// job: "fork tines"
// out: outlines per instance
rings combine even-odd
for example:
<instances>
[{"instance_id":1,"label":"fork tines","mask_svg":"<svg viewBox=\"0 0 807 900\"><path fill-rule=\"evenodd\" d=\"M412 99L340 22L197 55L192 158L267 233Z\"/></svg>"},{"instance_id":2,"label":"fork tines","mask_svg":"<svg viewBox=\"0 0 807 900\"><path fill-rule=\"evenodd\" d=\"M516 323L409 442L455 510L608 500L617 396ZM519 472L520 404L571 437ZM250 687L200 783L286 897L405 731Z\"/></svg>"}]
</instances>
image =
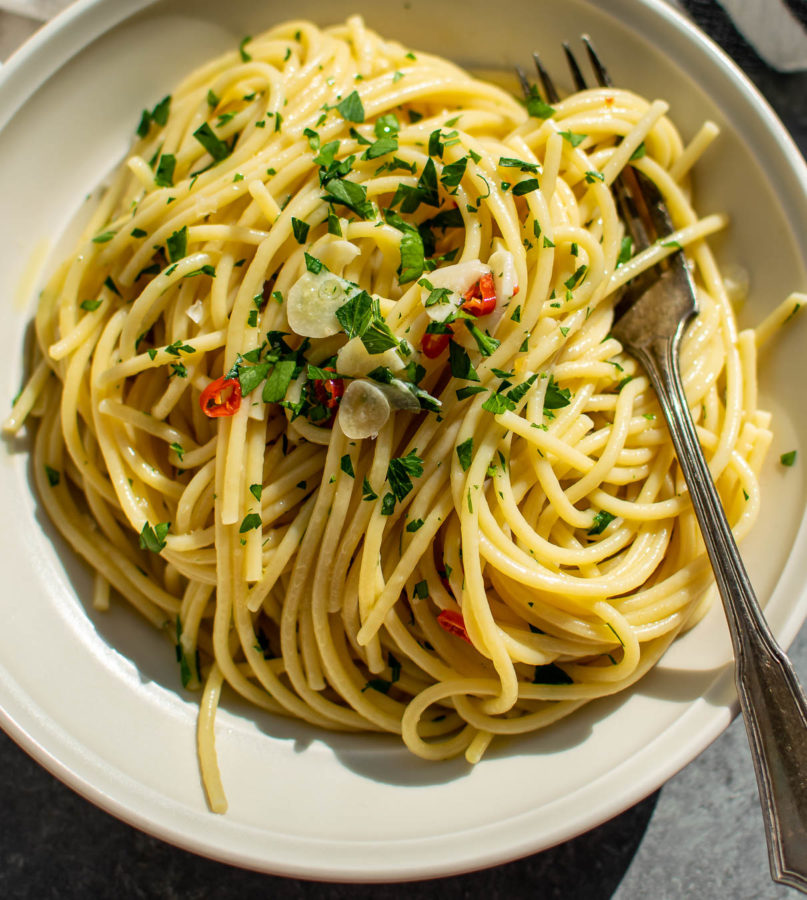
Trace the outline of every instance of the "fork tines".
<instances>
[{"instance_id":1,"label":"fork tines","mask_svg":"<svg viewBox=\"0 0 807 900\"><path fill-rule=\"evenodd\" d=\"M552 79L537 53L533 53L533 59L543 95L545 101L551 105L560 101L560 95ZM612 86L612 81L607 71L595 50L588 35L583 34L581 38L586 50L597 84L602 87ZM568 42L563 41L562 45L576 91L588 89L588 84L576 57ZM522 89L527 96L530 92L531 88L522 68L517 70Z\"/></svg>"}]
</instances>

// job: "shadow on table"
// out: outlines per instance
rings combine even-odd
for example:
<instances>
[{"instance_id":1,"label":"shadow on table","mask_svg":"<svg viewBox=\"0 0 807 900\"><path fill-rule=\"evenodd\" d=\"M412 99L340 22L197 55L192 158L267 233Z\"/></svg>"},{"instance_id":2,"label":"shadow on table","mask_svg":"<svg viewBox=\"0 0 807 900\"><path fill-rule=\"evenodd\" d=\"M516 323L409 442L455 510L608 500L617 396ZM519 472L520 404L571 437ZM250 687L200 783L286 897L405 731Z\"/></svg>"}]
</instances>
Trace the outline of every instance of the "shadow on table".
<instances>
[{"instance_id":1,"label":"shadow on table","mask_svg":"<svg viewBox=\"0 0 807 900\"><path fill-rule=\"evenodd\" d=\"M85 801L35 763L7 737L0 732L0 794L4 799L3 827L0 836L0 897L52 897L57 889L60 900L95 898L181 898L185 900L214 900L262 898L281 900L452 900L478 897L493 900L529 897L538 900L608 900L616 890L640 844L658 798L658 792L612 820L575 839L531 857L470 874L429 881L384 885L360 885L315 883L258 874L199 857L133 829Z\"/></svg>"}]
</instances>

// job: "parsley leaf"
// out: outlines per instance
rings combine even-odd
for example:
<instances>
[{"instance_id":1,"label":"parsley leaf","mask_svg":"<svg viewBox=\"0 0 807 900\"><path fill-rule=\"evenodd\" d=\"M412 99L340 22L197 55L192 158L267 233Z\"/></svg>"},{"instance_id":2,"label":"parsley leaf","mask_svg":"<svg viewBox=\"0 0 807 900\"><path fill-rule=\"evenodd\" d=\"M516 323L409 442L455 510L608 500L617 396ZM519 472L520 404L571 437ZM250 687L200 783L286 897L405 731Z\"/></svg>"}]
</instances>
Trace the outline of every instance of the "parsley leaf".
<instances>
[{"instance_id":1,"label":"parsley leaf","mask_svg":"<svg viewBox=\"0 0 807 900\"><path fill-rule=\"evenodd\" d=\"M183 228L172 233L166 240L166 245L169 261L173 263L185 257L187 252L187 226L183 226Z\"/></svg>"},{"instance_id":2,"label":"parsley leaf","mask_svg":"<svg viewBox=\"0 0 807 900\"><path fill-rule=\"evenodd\" d=\"M473 437L470 437L455 447L462 470L467 471L471 464L473 452Z\"/></svg>"},{"instance_id":3,"label":"parsley leaf","mask_svg":"<svg viewBox=\"0 0 807 900\"><path fill-rule=\"evenodd\" d=\"M451 374L455 377L477 382L480 380L467 352L462 346L455 341L449 342L449 363Z\"/></svg>"},{"instance_id":4,"label":"parsley leaf","mask_svg":"<svg viewBox=\"0 0 807 900\"><path fill-rule=\"evenodd\" d=\"M560 133L564 140L565 140L573 147L577 147L586 139L587 135L585 134L575 133L570 130L562 131Z\"/></svg>"},{"instance_id":5,"label":"parsley leaf","mask_svg":"<svg viewBox=\"0 0 807 900\"><path fill-rule=\"evenodd\" d=\"M372 160L388 154L393 153L398 150L398 139L394 136L387 136L379 139L370 145L365 151L362 156L362 160Z\"/></svg>"},{"instance_id":6,"label":"parsley leaf","mask_svg":"<svg viewBox=\"0 0 807 900\"><path fill-rule=\"evenodd\" d=\"M459 185L466 170L468 158L463 156L461 159L454 163L444 166L440 178L441 183L447 188Z\"/></svg>"},{"instance_id":7,"label":"parsley leaf","mask_svg":"<svg viewBox=\"0 0 807 900\"><path fill-rule=\"evenodd\" d=\"M489 397L482 404L483 409L494 414L499 414L508 411L513 411L516 407L516 403L508 397L502 394L496 393L491 393Z\"/></svg>"},{"instance_id":8,"label":"parsley leaf","mask_svg":"<svg viewBox=\"0 0 807 900\"><path fill-rule=\"evenodd\" d=\"M402 458L391 458L387 472L387 479L394 496L399 500L403 500L413 488L411 477L420 477L423 473L423 460L417 456L417 452L414 450Z\"/></svg>"},{"instance_id":9,"label":"parsley leaf","mask_svg":"<svg viewBox=\"0 0 807 900\"><path fill-rule=\"evenodd\" d=\"M260 513L249 513L244 518L239 528L239 533L243 534L249 531L262 528L262 521Z\"/></svg>"},{"instance_id":10,"label":"parsley leaf","mask_svg":"<svg viewBox=\"0 0 807 900\"><path fill-rule=\"evenodd\" d=\"M313 274L319 274L325 267L323 263L318 259L305 252L304 257L307 270Z\"/></svg>"},{"instance_id":11,"label":"parsley leaf","mask_svg":"<svg viewBox=\"0 0 807 900\"><path fill-rule=\"evenodd\" d=\"M241 389L242 395L245 396L253 390L267 377L271 364L268 360L252 366L239 365L238 370L238 377Z\"/></svg>"},{"instance_id":12,"label":"parsley leaf","mask_svg":"<svg viewBox=\"0 0 807 900\"><path fill-rule=\"evenodd\" d=\"M500 157L498 164L501 167L509 167L518 168L522 171L537 174L539 170L539 167L537 163L532 163L516 158L510 158Z\"/></svg>"},{"instance_id":13,"label":"parsley leaf","mask_svg":"<svg viewBox=\"0 0 807 900\"><path fill-rule=\"evenodd\" d=\"M399 281L402 285L420 278L425 268L425 252L422 235L418 229L403 220L398 214L391 210L385 210L385 221L402 233L400 247L401 263L399 277Z\"/></svg>"},{"instance_id":14,"label":"parsley leaf","mask_svg":"<svg viewBox=\"0 0 807 900\"><path fill-rule=\"evenodd\" d=\"M165 538L170 528L170 522L156 524L153 528L147 520L144 525L139 536L139 544L141 549L146 549L152 552L159 553L166 545Z\"/></svg>"},{"instance_id":15,"label":"parsley leaf","mask_svg":"<svg viewBox=\"0 0 807 900\"><path fill-rule=\"evenodd\" d=\"M348 121L359 123L364 122L365 118L364 108L359 93L355 90L343 100L335 107L343 118Z\"/></svg>"},{"instance_id":16,"label":"parsley leaf","mask_svg":"<svg viewBox=\"0 0 807 900\"><path fill-rule=\"evenodd\" d=\"M633 249L633 241L631 236L624 236L621 241L620 251L617 258L616 265L617 268L630 260Z\"/></svg>"},{"instance_id":17,"label":"parsley leaf","mask_svg":"<svg viewBox=\"0 0 807 900\"><path fill-rule=\"evenodd\" d=\"M349 338L363 335L369 325L372 318L372 297L365 291L361 291L336 310L336 318Z\"/></svg>"},{"instance_id":18,"label":"parsley leaf","mask_svg":"<svg viewBox=\"0 0 807 900\"><path fill-rule=\"evenodd\" d=\"M294 375L297 364L295 359L282 359L276 363L271 373L267 379L262 394L262 398L264 402L272 402L277 403L281 402L284 398L289 385Z\"/></svg>"},{"instance_id":19,"label":"parsley leaf","mask_svg":"<svg viewBox=\"0 0 807 900\"><path fill-rule=\"evenodd\" d=\"M311 226L307 223L292 216L291 221L293 233L295 238L299 244L303 244L306 242L310 227Z\"/></svg>"},{"instance_id":20,"label":"parsley leaf","mask_svg":"<svg viewBox=\"0 0 807 900\"><path fill-rule=\"evenodd\" d=\"M469 320L465 318L464 322L466 327L474 339L478 347L481 354L486 357L491 355L499 347L500 341L483 332Z\"/></svg>"},{"instance_id":21,"label":"parsley leaf","mask_svg":"<svg viewBox=\"0 0 807 900\"><path fill-rule=\"evenodd\" d=\"M550 375L544 399L544 410L553 410L563 408L570 404L571 393L568 388L559 388L552 375Z\"/></svg>"},{"instance_id":22,"label":"parsley leaf","mask_svg":"<svg viewBox=\"0 0 807 900\"><path fill-rule=\"evenodd\" d=\"M638 160L642 158L646 155L646 146L644 140L638 146L629 159L630 162Z\"/></svg>"},{"instance_id":23,"label":"parsley leaf","mask_svg":"<svg viewBox=\"0 0 807 900\"><path fill-rule=\"evenodd\" d=\"M378 499L378 495L374 492L366 476L363 480L362 489L362 499L365 501L374 501Z\"/></svg>"},{"instance_id":24,"label":"parsley leaf","mask_svg":"<svg viewBox=\"0 0 807 900\"><path fill-rule=\"evenodd\" d=\"M209 123L205 122L198 128L193 133L194 138L198 141L217 163L227 157L230 153L230 147L215 134Z\"/></svg>"},{"instance_id":25,"label":"parsley leaf","mask_svg":"<svg viewBox=\"0 0 807 900\"><path fill-rule=\"evenodd\" d=\"M512 191L513 195L518 196L522 196L535 191L539 190L539 184L538 180L533 178L534 179L527 179L517 183L513 186Z\"/></svg>"},{"instance_id":26,"label":"parsley leaf","mask_svg":"<svg viewBox=\"0 0 807 900\"><path fill-rule=\"evenodd\" d=\"M601 534L615 517L614 515L604 510L600 510L595 515L592 527L588 529L587 534L592 536Z\"/></svg>"},{"instance_id":27,"label":"parsley leaf","mask_svg":"<svg viewBox=\"0 0 807 900\"><path fill-rule=\"evenodd\" d=\"M530 85L530 93L526 101L526 107L529 116L542 119L546 119L552 117L556 111L541 98L536 85Z\"/></svg>"},{"instance_id":28,"label":"parsley leaf","mask_svg":"<svg viewBox=\"0 0 807 900\"><path fill-rule=\"evenodd\" d=\"M330 203L340 204L354 211L362 218L370 218L373 214L373 205L366 198L367 191L365 186L356 182L338 178L332 178L325 182L324 187L327 193L322 199Z\"/></svg>"}]
</instances>

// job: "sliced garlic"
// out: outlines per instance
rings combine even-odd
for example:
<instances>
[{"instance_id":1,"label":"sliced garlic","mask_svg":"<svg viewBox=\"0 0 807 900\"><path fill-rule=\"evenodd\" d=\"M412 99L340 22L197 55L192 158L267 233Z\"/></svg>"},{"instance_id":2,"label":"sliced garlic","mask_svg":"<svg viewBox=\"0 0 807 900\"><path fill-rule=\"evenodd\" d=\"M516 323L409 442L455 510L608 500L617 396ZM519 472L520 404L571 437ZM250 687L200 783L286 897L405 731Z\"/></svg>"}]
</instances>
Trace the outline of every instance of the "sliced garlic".
<instances>
[{"instance_id":1,"label":"sliced garlic","mask_svg":"<svg viewBox=\"0 0 807 900\"><path fill-rule=\"evenodd\" d=\"M380 383L376 386L384 393L393 409L417 413L421 411L420 401L414 396L411 390L407 387L407 383L399 379L393 378L389 384Z\"/></svg>"},{"instance_id":2,"label":"sliced garlic","mask_svg":"<svg viewBox=\"0 0 807 900\"><path fill-rule=\"evenodd\" d=\"M427 280L435 287L446 287L457 293L462 295L478 281L484 275L490 271L490 267L478 260L469 260L437 269L427 275Z\"/></svg>"},{"instance_id":3,"label":"sliced garlic","mask_svg":"<svg viewBox=\"0 0 807 900\"><path fill-rule=\"evenodd\" d=\"M348 385L341 400L337 421L346 437L354 439L374 438L390 416L390 404L381 387L364 380L355 380Z\"/></svg>"},{"instance_id":4,"label":"sliced garlic","mask_svg":"<svg viewBox=\"0 0 807 900\"><path fill-rule=\"evenodd\" d=\"M186 311L186 315L196 324L200 324L204 316L204 305L201 299L197 299L194 303L190 305Z\"/></svg>"},{"instance_id":5,"label":"sliced garlic","mask_svg":"<svg viewBox=\"0 0 807 900\"><path fill-rule=\"evenodd\" d=\"M334 313L360 290L357 286L329 272L323 270L317 274L306 271L289 290L286 305L286 311L289 324L294 332L302 337L321 338L336 334L342 329Z\"/></svg>"},{"instance_id":6,"label":"sliced garlic","mask_svg":"<svg viewBox=\"0 0 807 900\"><path fill-rule=\"evenodd\" d=\"M394 348L379 354L369 354L360 337L354 337L338 350L337 356L336 369L340 374L356 377L364 377L377 366L384 366L395 372L403 370L405 366L399 355Z\"/></svg>"}]
</instances>

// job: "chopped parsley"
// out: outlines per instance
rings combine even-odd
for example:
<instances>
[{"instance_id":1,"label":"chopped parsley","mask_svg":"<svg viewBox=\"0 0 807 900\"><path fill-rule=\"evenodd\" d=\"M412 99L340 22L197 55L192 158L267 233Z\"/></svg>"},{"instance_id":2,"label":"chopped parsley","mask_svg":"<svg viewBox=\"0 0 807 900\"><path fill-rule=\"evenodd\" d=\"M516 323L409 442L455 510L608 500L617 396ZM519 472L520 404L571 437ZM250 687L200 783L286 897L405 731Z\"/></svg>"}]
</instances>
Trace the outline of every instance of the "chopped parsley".
<instances>
[{"instance_id":1,"label":"chopped parsley","mask_svg":"<svg viewBox=\"0 0 807 900\"><path fill-rule=\"evenodd\" d=\"M544 101L541 97L535 85L531 85L529 95L526 100L526 107L529 116L536 118L544 119L551 118L555 113L555 109Z\"/></svg>"},{"instance_id":2,"label":"chopped parsley","mask_svg":"<svg viewBox=\"0 0 807 900\"><path fill-rule=\"evenodd\" d=\"M205 122L193 132L193 136L204 148L217 163L230 155L231 150L229 146L215 134L209 123Z\"/></svg>"},{"instance_id":3,"label":"chopped parsley","mask_svg":"<svg viewBox=\"0 0 807 900\"><path fill-rule=\"evenodd\" d=\"M456 446L456 451L462 470L467 471L471 464L473 452L473 437L469 437L464 441Z\"/></svg>"},{"instance_id":4,"label":"chopped parsley","mask_svg":"<svg viewBox=\"0 0 807 900\"><path fill-rule=\"evenodd\" d=\"M595 514L592 526L588 529L587 534L592 536L601 534L610 523L614 520L615 516L607 511L601 510Z\"/></svg>"},{"instance_id":5,"label":"chopped parsley","mask_svg":"<svg viewBox=\"0 0 807 900\"><path fill-rule=\"evenodd\" d=\"M646 148L645 143L646 142L642 141L630 157L629 161L633 162L642 158L646 155Z\"/></svg>"},{"instance_id":6,"label":"chopped parsley","mask_svg":"<svg viewBox=\"0 0 807 900\"><path fill-rule=\"evenodd\" d=\"M631 236L624 236L621 241L620 250L617 258L616 265L617 268L630 260L633 250L633 241Z\"/></svg>"},{"instance_id":7,"label":"chopped parsley","mask_svg":"<svg viewBox=\"0 0 807 900\"><path fill-rule=\"evenodd\" d=\"M500 157L498 163L499 167L505 167L518 168L523 172L537 174L539 170L539 167L537 163L532 163L516 158L510 158Z\"/></svg>"},{"instance_id":8,"label":"chopped parsley","mask_svg":"<svg viewBox=\"0 0 807 900\"><path fill-rule=\"evenodd\" d=\"M378 499L378 495L374 492L366 476L363 480L362 489L362 499L366 501L374 501Z\"/></svg>"},{"instance_id":9,"label":"chopped parsley","mask_svg":"<svg viewBox=\"0 0 807 900\"><path fill-rule=\"evenodd\" d=\"M524 180L514 185L512 189L512 194L516 196L522 196L535 191L539 190L539 184L538 180L533 178Z\"/></svg>"},{"instance_id":10,"label":"chopped parsley","mask_svg":"<svg viewBox=\"0 0 807 900\"><path fill-rule=\"evenodd\" d=\"M161 127L166 124L170 110L171 96L168 95L155 105L152 111L143 110L139 124L136 133L140 138L144 138L148 135L152 122Z\"/></svg>"},{"instance_id":11,"label":"chopped parsley","mask_svg":"<svg viewBox=\"0 0 807 900\"><path fill-rule=\"evenodd\" d=\"M565 131L561 131L560 134L564 140L566 140L574 149L578 146L587 138L586 134L575 133L570 130Z\"/></svg>"},{"instance_id":12,"label":"chopped parsley","mask_svg":"<svg viewBox=\"0 0 807 900\"><path fill-rule=\"evenodd\" d=\"M357 91L355 90L334 107L346 121L358 123L364 122L365 118L365 111L360 97Z\"/></svg>"},{"instance_id":13,"label":"chopped parsley","mask_svg":"<svg viewBox=\"0 0 807 900\"><path fill-rule=\"evenodd\" d=\"M183 226L183 228L172 233L166 241L166 247L169 261L173 263L185 257L187 252L187 226Z\"/></svg>"},{"instance_id":14,"label":"chopped parsley","mask_svg":"<svg viewBox=\"0 0 807 900\"><path fill-rule=\"evenodd\" d=\"M311 226L307 223L292 216L291 221L293 233L296 240L299 244L303 244L306 242L310 227Z\"/></svg>"},{"instance_id":15,"label":"chopped parsley","mask_svg":"<svg viewBox=\"0 0 807 900\"><path fill-rule=\"evenodd\" d=\"M260 514L256 513L249 513L244 518L239 528L239 533L243 534L251 530L260 529L262 526L262 520Z\"/></svg>"},{"instance_id":16,"label":"chopped parsley","mask_svg":"<svg viewBox=\"0 0 807 900\"><path fill-rule=\"evenodd\" d=\"M467 352L461 345L454 341L449 342L449 362L451 373L455 377L477 382L480 380Z\"/></svg>"},{"instance_id":17,"label":"chopped parsley","mask_svg":"<svg viewBox=\"0 0 807 900\"><path fill-rule=\"evenodd\" d=\"M395 499L402 501L413 488L411 477L420 477L423 473L423 460L417 456L416 448L405 456L391 459L387 471L387 479Z\"/></svg>"},{"instance_id":18,"label":"chopped parsley","mask_svg":"<svg viewBox=\"0 0 807 900\"><path fill-rule=\"evenodd\" d=\"M468 161L468 157L463 157L456 162L447 165L443 167L440 177L440 181L446 188L455 187L459 185L465 173Z\"/></svg>"},{"instance_id":19,"label":"chopped parsley","mask_svg":"<svg viewBox=\"0 0 807 900\"><path fill-rule=\"evenodd\" d=\"M141 549L146 549L152 552L159 553L166 545L165 538L170 528L170 522L158 523L152 528L151 524L147 521L144 525L139 536L139 544Z\"/></svg>"},{"instance_id":20,"label":"chopped parsley","mask_svg":"<svg viewBox=\"0 0 807 900\"><path fill-rule=\"evenodd\" d=\"M483 332L468 319L464 319L464 324L474 339L481 354L486 357L490 356L498 348L500 341Z\"/></svg>"}]
</instances>

